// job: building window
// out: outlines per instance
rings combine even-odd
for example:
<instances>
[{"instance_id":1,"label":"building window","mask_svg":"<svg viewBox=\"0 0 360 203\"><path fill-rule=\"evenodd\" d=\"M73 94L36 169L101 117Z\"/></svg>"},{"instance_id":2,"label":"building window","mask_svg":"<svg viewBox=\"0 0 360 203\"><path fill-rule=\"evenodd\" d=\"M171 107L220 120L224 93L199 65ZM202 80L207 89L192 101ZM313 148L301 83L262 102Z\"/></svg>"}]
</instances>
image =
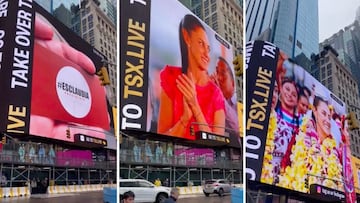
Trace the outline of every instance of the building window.
<instances>
[{"instance_id":1,"label":"building window","mask_svg":"<svg viewBox=\"0 0 360 203\"><path fill-rule=\"evenodd\" d=\"M330 76L331 76L332 72L332 69L328 69L327 71L327 75Z\"/></svg>"},{"instance_id":2,"label":"building window","mask_svg":"<svg viewBox=\"0 0 360 203\"><path fill-rule=\"evenodd\" d=\"M211 0L211 4L217 3L216 2L216 0Z\"/></svg>"},{"instance_id":3,"label":"building window","mask_svg":"<svg viewBox=\"0 0 360 203\"><path fill-rule=\"evenodd\" d=\"M89 21L88 23L90 23L88 25L89 29L93 28L93 21Z\"/></svg>"},{"instance_id":4,"label":"building window","mask_svg":"<svg viewBox=\"0 0 360 203\"><path fill-rule=\"evenodd\" d=\"M87 36L87 33L83 34L83 38L86 42L88 38Z\"/></svg>"},{"instance_id":5,"label":"building window","mask_svg":"<svg viewBox=\"0 0 360 203\"><path fill-rule=\"evenodd\" d=\"M330 64L327 65L327 70L331 70L332 66L331 62ZM325 60L326 62L326 59Z\"/></svg>"},{"instance_id":6,"label":"building window","mask_svg":"<svg viewBox=\"0 0 360 203\"><path fill-rule=\"evenodd\" d=\"M205 8L209 7L209 0L205 0L204 5Z\"/></svg>"},{"instance_id":7,"label":"building window","mask_svg":"<svg viewBox=\"0 0 360 203\"><path fill-rule=\"evenodd\" d=\"M297 40L297 45L301 50L302 48L302 43L301 42Z\"/></svg>"},{"instance_id":8,"label":"building window","mask_svg":"<svg viewBox=\"0 0 360 203\"><path fill-rule=\"evenodd\" d=\"M213 23L215 21L217 21L217 13L215 13L212 15L212 19Z\"/></svg>"},{"instance_id":9,"label":"building window","mask_svg":"<svg viewBox=\"0 0 360 203\"><path fill-rule=\"evenodd\" d=\"M331 80L328 80L328 88L331 92L333 89L333 85ZM329 79L330 79L330 78L329 77Z\"/></svg>"},{"instance_id":10,"label":"building window","mask_svg":"<svg viewBox=\"0 0 360 203\"><path fill-rule=\"evenodd\" d=\"M211 9L212 12L215 12L217 8L217 5L216 4L212 4Z\"/></svg>"},{"instance_id":11,"label":"building window","mask_svg":"<svg viewBox=\"0 0 360 203\"><path fill-rule=\"evenodd\" d=\"M209 9L207 7L205 10L205 17L209 15Z\"/></svg>"},{"instance_id":12,"label":"building window","mask_svg":"<svg viewBox=\"0 0 360 203\"><path fill-rule=\"evenodd\" d=\"M93 29L89 31L89 37L93 37L94 36L94 32Z\"/></svg>"},{"instance_id":13,"label":"building window","mask_svg":"<svg viewBox=\"0 0 360 203\"><path fill-rule=\"evenodd\" d=\"M218 29L218 23L215 21L213 21L212 27L216 32Z\"/></svg>"},{"instance_id":14,"label":"building window","mask_svg":"<svg viewBox=\"0 0 360 203\"><path fill-rule=\"evenodd\" d=\"M226 32L227 30L227 25L228 24L224 23L224 28Z\"/></svg>"},{"instance_id":15,"label":"building window","mask_svg":"<svg viewBox=\"0 0 360 203\"><path fill-rule=\"evenodd\" d=\"M206 18L205 21L205 23L209 25L210 23L209 18Z\"/></svg>"},{"instance_id":16,"label":"building window","mask_svg":"<svg viewBox=\"0 0 360 203\"><path fill-rule=\"evenodd\" d=\"M83 24L82 27L82 32L85 33L86 31L86 24Z\"/></svg>"},{"instance_id":17,"label":"building window","mask_svg":"<svg viewBox=\"0 0 360 203\"><path fill-rule=\"evenodd\" d=\"M325 62L326 64L329 60L329 56L325 57Z\"/></svg>"},{"instance_id":18,"label":"building window","mask_svg":"<svg viewBox=\"0 0 360 203\"><path fill-rule=\"evenodd\" d=\"M290 35L289 34L289 38L288 38L291 43L293 41L293 37Z\"/></svg>"},{"instance_id":19,"label":"building window","mask_svg":"<svg viewBox=\"0 0 360 203\"><path fill-rule=\"evenodd\" d=\"M94 45L94 37L90 37L90 43L93 47Z\"/></svg>"}]
</instances>

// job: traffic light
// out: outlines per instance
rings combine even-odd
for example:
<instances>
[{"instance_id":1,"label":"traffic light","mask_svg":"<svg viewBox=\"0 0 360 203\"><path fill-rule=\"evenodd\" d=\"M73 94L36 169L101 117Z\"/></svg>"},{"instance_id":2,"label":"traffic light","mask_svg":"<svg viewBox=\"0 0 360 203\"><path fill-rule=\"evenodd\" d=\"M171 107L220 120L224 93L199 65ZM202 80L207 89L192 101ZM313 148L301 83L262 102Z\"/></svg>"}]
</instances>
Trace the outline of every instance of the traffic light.
<instances>
[{"instance_id":1,"label":"traffic light","mask_svg":"<svg viewBox=\"0 0 360 203\"><path fill-rule=\"evenodd\" d=\"M66 137L70 139L71 138L70 129L66 129Z\"/></svg>"},{"instance_id":2,"label":"traffic light","mask_svg":"<svg viewBox=\"0 0 360 203\"><path fill-rule=\"evenodd\" d=\"M191 124L190 129L190 135L194 136L195 134L194 128Z\"/></svg>"},{"instance_id":3,"label":"traffic light","mask_svg":"<svg viewBox=\"0 0 360 203\"><path fill-rule=\"evenodd\" d=\"M108 73L106 67L101 67L101 69L97 72L97 76L98 74L100 81L101 79L101 85L104 86L109 85L110 83L110 81Z\"/></svg>"},{"instance_id":4,"label":"traffic light","mask_svg":"<svg viewBox=\"0 0 360 203\"><path fill-rule=\"evenodd\" d=\"M2 144L6 144L7 140L6 136L4 134L2 137Z\"/></svg>"},{"instance_id":5,"label":"traffic light","mask_svg":"<svg viewBox=\"0 0 360 203\"><path fill-rule=\"evenodd\" d=\"M349 113L346 118L347 118L348 122L348 125L350 130L359 129L359 124L356 117L355 113L351 111L350 113L349 111Z\"/></svg>"},{"instance_id":6,"label":"traffic light","mask_svg":"<svg viewBox=\"0 0 360 203\"><path fill-rule=\"evenodd\" d=\"M241 76L243 73L243 58L241 54L237 55L233 61L234 67L235 72L236 76Z\"/></svg>"},{"instance_id":7,"label":"traffic light","mask_svg":"<svg viewBox=\"0 0 360 203\"><path fill-rule=\"evenodd\" d=\"M308 189L309 189L309 178L307 176L305 179L305 188Z\"/></svg>"}]
</instances>

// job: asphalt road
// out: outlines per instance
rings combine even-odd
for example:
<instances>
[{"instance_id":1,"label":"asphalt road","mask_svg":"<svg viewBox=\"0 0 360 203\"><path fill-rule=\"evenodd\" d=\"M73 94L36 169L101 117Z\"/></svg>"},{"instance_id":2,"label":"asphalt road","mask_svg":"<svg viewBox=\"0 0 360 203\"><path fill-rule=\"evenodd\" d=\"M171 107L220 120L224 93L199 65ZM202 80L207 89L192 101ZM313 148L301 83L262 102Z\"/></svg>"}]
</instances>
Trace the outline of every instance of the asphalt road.
<instances>
[{"instance_id":1,"label":"asphalt road","mask_svg":"<svg viewBox=\"0 0 360 203\"><path fill-rule=\"evenodd\" d=\"M77 193L56 195L46 196L47 195L35 196L35 195L29 198L18 198L0 199L0 202L13 203L102 203L103 201L103 195L102 191L100 192L95 192Z\"/></svg>"},{"instance_id":2,"label":"asphalt road","mask_svg":"<svg viewBox=\"0 0 360 203\"><path fill-rule=\"evenodd\" d=\"M29 198L18 198L0 199L0 203L103 203L103 195L102 191L100 192L79 193L65 194L53 195L49 196L45 195L33 196ZM183 196L176 202L179 203L231 203L231 196L226 194L223 198L216 195L211 195L210 197L206 197L202 195L198 196Z\"/></svg>"},{"instance_id":3,"label":"asphalt road","mask_svg":"<svg viewBox=\"0 0 360 203\"><path fill-rule=\"evenodd\" d=\"M231 203L231 196L229 195L225 195L224 197L220 197L216 195L212 195L208 197L203 196L193 197L185 197L181 198L176 202L179 203Z\"/></svg>"}]
</instances>

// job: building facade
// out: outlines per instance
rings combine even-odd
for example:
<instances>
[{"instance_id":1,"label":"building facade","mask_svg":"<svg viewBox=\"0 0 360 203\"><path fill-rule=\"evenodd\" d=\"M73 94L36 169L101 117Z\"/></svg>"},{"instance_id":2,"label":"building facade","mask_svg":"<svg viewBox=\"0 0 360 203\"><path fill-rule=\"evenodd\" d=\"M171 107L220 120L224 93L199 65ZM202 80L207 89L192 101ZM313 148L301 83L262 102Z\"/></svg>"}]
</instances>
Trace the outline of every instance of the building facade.
<instances>
[{"instance_id":1,"label":"building facade","mask_svg":"<svg viewBox=\"0 0 360 203\"><path fill-rule=\"evenodd\" d=\"M322 48L329 45L333 47L339 54L339 59L351 72L354 76L359 86L360 83L360 68L359 70L360 64L360 27L358 21L355 22L336 33L329 38L320 43L320 48Z\"/></svg>"},{"instance_id":2,"label":"building facade","mask_svg":"<svg viewBox=\"0 0 360 203\"><path fill-rule=\"evenodd\" d=\"M117 16L116 1L104 0L102 0L100 4L100 7L103 11L110 19L115 26L117 22Z\"/></svg>"},{"instance_id":3,"label":"building facade","mask_svg":"<svg viewBox=\"0 0 360 203\"><path fill-rule=\"evenodd\" d=\"M271 29L272 31L275 16L279 1L280 0L268 0L264 1L254 0L250 0L246 2L246 18L247 22L246 27L246 41L250 41L254 40L259 39L266 41L270 41Z\"/></svg>"},{"instance_id":4,"label":"building facade","mask_svg":"<svg viewBox=\"0 0 360 203\"><path fill-rule=\"evenodd\" d=\"M112 20L105 14L99 6L99 2L92 0L83 0L80 11L80 16L81 34L82 38L102 53L107 59L106 63L108 64L108 71L110 79L110 88L107 88L107 95L111 105L116 106L117 77L116 63L117 55L117 32L115 24L113 24Z\"/></svg>"},{"instance_id":5,"label":"building facade","mask_svg":"<svg viewBox=\"0 0 360 203\"><path fill-rule=\"evenodd\" d=\"M104 184L116 179L116 145L107 143L116 143L113 133L98 129L96 130L92 129L90 125L81 125L80 129L78 123L74 122L69 123L65 118L56 118L49 116L43 116L39 126L42 130L45 126L49 131L35 132L28 131L23 133L16 133L2 130L0 133L2 140L0 144L0 175L2 178L1 187L14 187L27 185L29 180L50 180L47 184L60 185L87 184ZM53 18L48 12L52 12L52 14L68 23L62 23L69 26L72 21L72 8L79 8L79 5L75 6L77 1L60 1L56 2L58 6L54 7L55 1L48 1L40 1L43 7L33 4L33 9L51 23L55 31L59 35L63 35L64 41L70 44L75 41L79 43L73 47L80 50L87 49L92 50L90 46L81 40L79 37ZM54 49L49 46L45 51L52 52L46 57L54 57L59 61L67 62L65 54L61 53L54 53ZM57 132L60 137L52 136L55 125L50 124L55 122L61 125L67 125L66 129ZM33 54L34 61L38 58L52 62L52 58L47 58L42 55L39 57ZM50 69L47 65L40 66L47 76ZM33 91L38 89L34 84L36 80L33 74L31 83ZM41 99L45 101L51 100L51 97L46 97L46 94L40 94ZM12 10L8 11L14 14L18 13L19 9L12 5ZM103 134L100 138L90 131L96 131ZM46 90L51 82L56 85L56 81L47 81L47 86L43 86ZM36 63L34 62L29 68L36 69ZM28 96L24 95L20 100L26 100ZM9 5L16 3L9 0ZM59 107L55 111L62 111ZM68 79L75 76L67 76ZM67 139L61 139L63 135ZM15 27L17 25L9 23ZM107 109L104 105L102 109ZM29 111L29 115L34 113ZM32 194L36 194L33 189ZM25 122L34 122L34 120L29 121ZM48 119L50 122L43 121ZM75 101L73 104L78 105ZM32 49L29 53L33 53ZM75 133L76 127L78 131Z\"/></svg>"},{"instance_id":6,"label":"building facade","mask_svg":"<svg viewBox=\"0 0 360 203\"><path fill-rule=\"evenodd\" d=\"M319 41L318 20L318 0L297 0L293 1L279 0L268 0L264 1L256 0L251 0L246 2L246 17L247 21L246 30L246 40L249 41L258 39L272 42L297 63L305 68L305 69L310 70L311 62L311 55L317 54L319 50L318 45Z\"/></svg>"},{"instance_id":7,"label":"building facade","mask_svg":"<svg viewBox=\"0 0 360 203\"><path fill-rule=\"evenodd\" d=\"M243 41L242 33L243 27L243 14L242 9L239 5L239 1L231 0L220 0L222 1L214 0L206 0L202 1L196 0L179 0L187 7L196 15L200 18L221 36L226 40L230 42L234 48L235 55L241 53Z\"/></svg>"},{"instance_id":8,"label":"building facade","mask_svg":"<svg viewBox=\"0 0 360 203\"><path fill-rule=\"evenodd\" d=\"M325 46L319 54L314 57L315 65L312 71L312 74L317 75L317 79L326 87L331 91L341 100L345 102L348 108L347 111L348 112L352 111L356 113L356 117L360 119L360 109L353 106L358 106L359 102L360 102L358 86L356 79L353 76L350 70L342 63L336 50L330 46ZM350 131L351 137L351 150L353 155L359 158L360 156L360 130L354 130ZM314 72L318 72L315 74L313 74Z\"/></svg>"}]
</instances>

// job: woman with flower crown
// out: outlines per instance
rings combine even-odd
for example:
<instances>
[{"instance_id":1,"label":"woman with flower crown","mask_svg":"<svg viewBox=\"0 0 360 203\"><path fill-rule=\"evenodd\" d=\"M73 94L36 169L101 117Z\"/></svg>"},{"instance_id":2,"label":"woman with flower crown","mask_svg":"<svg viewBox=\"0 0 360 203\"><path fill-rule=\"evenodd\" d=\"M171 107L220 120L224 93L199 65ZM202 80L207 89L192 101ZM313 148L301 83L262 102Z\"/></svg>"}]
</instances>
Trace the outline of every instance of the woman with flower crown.
<instances>
[{"instance_id":1,"label":"woman with flower crown","mask_svg":"<svg viewBox=\"0 0 360 203\"><path fill-rule=\"evenodd\" d=\"M305 192L308 190L304 185L318 184L335 189L342 188L342 184L341 180L342 174L341 156L336 146L336 142L331 133L331 112L327 101L320 97L316 96L313 105L313 113L311 118L307 117L303 118L302 124L296 137L296 142L289 151L291 154L289 164L282 164L282 173L279 178L280 180L279 185L287 188Z\"/></svg>"}]
</instances>

